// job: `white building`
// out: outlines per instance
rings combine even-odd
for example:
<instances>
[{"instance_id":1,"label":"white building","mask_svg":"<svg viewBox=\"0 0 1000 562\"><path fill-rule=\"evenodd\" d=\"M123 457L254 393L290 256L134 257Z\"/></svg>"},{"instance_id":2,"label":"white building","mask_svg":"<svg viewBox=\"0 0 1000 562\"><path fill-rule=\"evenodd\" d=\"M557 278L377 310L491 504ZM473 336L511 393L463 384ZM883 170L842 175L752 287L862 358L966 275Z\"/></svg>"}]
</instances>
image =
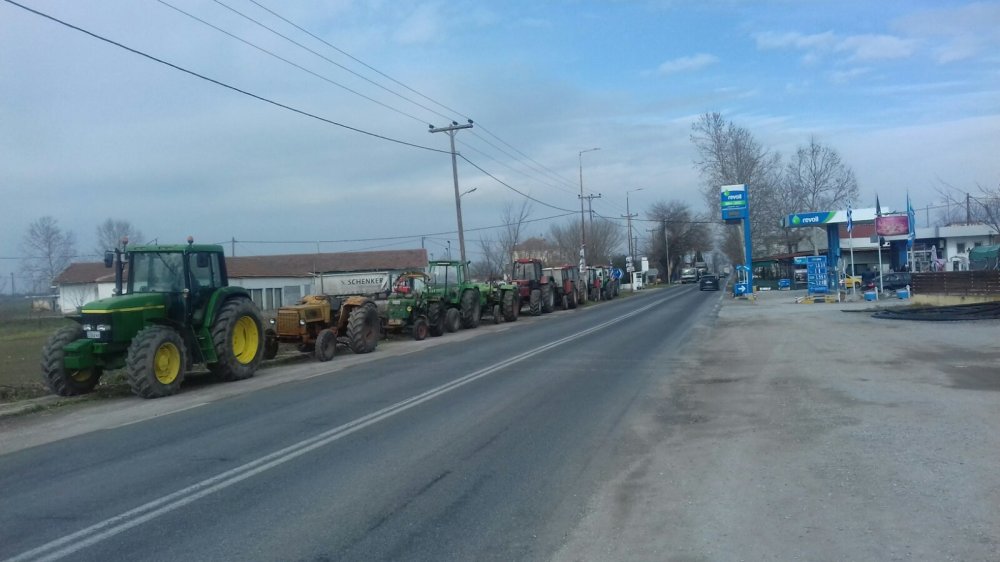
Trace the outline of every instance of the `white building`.
<instances>
[{"instance_id":1,"label":"white building","mask_svg":"<svg viewBox=\"0 0 1000 562\"><path fill-rule=\"evenodd\" d=\"M264 311L272 311L286 304L293 304L305 295L317 293L338 294L338 285L345 280L344 274L372 274L350 276L352 285L359 286L358 293L378 292L379 287L388 288L389 278L404 271L426 270L428 259L425 249L365 252L299 254L226 258L226 267L230 285L247 289L255 303ZM74 313L82 305L94 300L112 296L114 288L114 271L101 263L72 263L55 279L58 289L60 310L65 314Z\"/></svg>"}]
</instances>

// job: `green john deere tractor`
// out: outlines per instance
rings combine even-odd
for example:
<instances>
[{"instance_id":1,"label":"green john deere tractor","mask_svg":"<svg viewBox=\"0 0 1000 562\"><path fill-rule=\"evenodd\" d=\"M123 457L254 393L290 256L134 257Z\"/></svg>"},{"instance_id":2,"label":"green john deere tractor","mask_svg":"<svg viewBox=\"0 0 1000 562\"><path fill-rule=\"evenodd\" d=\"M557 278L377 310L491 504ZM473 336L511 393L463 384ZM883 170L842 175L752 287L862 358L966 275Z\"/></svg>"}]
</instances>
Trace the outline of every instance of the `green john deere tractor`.
<instances>
[{"instance_id":1,"label":"green john deere tractor","mask_svg":"<svg viewBox=\"0 0 1000 562\"><path fill-rule=\"evenodd\" d=\"M194 364L204 364L221 380L237 380L252 377L261 362L264 336L260 312L244 288L229 286L223 249L220 245L195 245L189 236L187 245L156 245L128 247L105 254L105 265L115 269L115 295L85 304L74 318L80 325L59 329L44 346L41 365L45 382L54 393L65 396L89 393L96 386L103 371L124 368L132 391L143 398L161 397L177 393L187 371Z\"/></svg>"},{"instance_id":2,"label":"green john deere tractor","mask_svg":"<svg viewBox=\"0 0 1000 562\"><path fill-rule=\"evenodd\" d=\"M509 284L494 285L470 282L461 261L435 261L428 264L428 297L429 303L428 316L432 336L443 330L453 332L460 328L470 329L478 327L483 314L491 315L496 323L502 317L509 322L517 319L517 288Z\"/></svg>"}]
</instances>

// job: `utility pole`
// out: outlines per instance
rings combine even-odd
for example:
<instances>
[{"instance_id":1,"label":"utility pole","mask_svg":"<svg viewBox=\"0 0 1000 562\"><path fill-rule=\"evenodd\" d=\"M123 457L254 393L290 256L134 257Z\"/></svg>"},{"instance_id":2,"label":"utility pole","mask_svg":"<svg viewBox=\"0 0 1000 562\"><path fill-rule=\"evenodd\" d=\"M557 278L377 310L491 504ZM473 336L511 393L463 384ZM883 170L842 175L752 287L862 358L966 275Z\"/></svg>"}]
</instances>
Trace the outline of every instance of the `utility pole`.
<instances>
[{"instance_id":1,"label":"utility pole","mask_svg":"<svg viewBox=\"0 0 1000 562\"><path fill-rule=\"evenodd\" d=\"M236 240L235 242L235 237L232 237L231 242L231 257L234 257L235 255L235 246Z\"/></svg>"},{"instance_id":2,"label":"utility pole","mask_svg":"<svg viewBox=\"0 0 1000 562\"><path fill-rule=\"evenodd\" d=\"M579 162L579 171L580 193L579 197L581 206L581 237L580 260L579 266L581 278L586 275L586 243L585 226L584 203L583 204L584 195L582 165L582 154L588 152L600 150L599 147L583 150L578 152Z\"/></svg>"},{"instance_id":3,"label":"utility pole","mask_svg":"<svg viewBox=\"0 0 1000 562\"><path fill-rule=\"evenodd\" d=\"M468 273L466 265L466 255L462 220L461 203L457 171L457 162L454 137L458 130L473 128L473 123L471 119L466 124L460 125L454 120L450 126L435 128L433 125L429 125L429 133L445 132L449 135L451 148L451 156L453 171L453 178L457 218L458 233L462 268L466 278L468 278Z\"/></svg>"},{"instance_id":4,"label":"utility pole","mask_svg":"<svg viewBox=\"0 0 1000 562\"><path fill-rule=\"evenodd\" d=\"M966 199L966 214L967 212L966 221L967 225L971 224L971 195L967 192Z\"/></svg>"},{"instance_id":5,"label":"utility pole","mask_svg":"<svg viewBox=\"0 0 1000 562\"><path fill-rule=\"evenodd\" d=\"M592 199L601 199L601 193L596 194L598 195L590 194L586 196L581 196L581 205L582 203L582 199L588 199L588 210L590 217L590 225L591 231L593 228L593 220Z\"/></svg>"}]
</instances>

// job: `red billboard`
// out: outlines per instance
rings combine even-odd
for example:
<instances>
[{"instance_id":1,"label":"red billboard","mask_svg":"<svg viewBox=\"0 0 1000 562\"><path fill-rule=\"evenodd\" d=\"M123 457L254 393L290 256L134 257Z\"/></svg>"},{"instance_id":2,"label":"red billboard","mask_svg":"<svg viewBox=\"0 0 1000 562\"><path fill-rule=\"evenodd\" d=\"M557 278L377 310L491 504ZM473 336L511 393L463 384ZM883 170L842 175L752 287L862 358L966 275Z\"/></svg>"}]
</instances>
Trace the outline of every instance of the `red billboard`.
<instances>
[{"instance_id":1,"label":"red billboard","mask_svg":"<svg viewBox=\"0 0 1000 562\"><path fill-rule=\"evenodd\" d=\"M876 217L875 226L877 235L882 236L892 236L907 235L909 232L909 223L907 215L891 215Z\"/></svg>"}]
</instances>

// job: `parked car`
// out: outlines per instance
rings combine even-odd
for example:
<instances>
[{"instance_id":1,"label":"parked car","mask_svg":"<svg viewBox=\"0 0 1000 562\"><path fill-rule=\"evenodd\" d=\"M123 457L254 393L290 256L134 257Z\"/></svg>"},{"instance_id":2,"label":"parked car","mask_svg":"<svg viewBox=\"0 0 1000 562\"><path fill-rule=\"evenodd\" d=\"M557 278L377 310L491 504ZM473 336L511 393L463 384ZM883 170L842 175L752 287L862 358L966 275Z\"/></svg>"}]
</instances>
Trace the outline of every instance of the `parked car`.
<instances>
[{"instance_id":1,"label":"parked car","mask_svg":"<svg viewBox=\"0 0 1000 562\"><path fill-rule=\"evenodd\" d=\"M859 289L863 286L863 282L861 276L855 276L847 275L845 276L841 276L839 282L841 288L849 289L854 288Z\"/></svg>"},{"instance_id":2,"label":"parked car","mask_svg":"<svg viewBox=\"0 0 1000 562\"><path fill-rule=\"evenodd\" d=\"M720 290L720 283L718 277L711 274L707 274L703 275L699 281L699 288L701 291L708 290L713 290L717 291Z\"/></svg>"},{"instance_id":3,"label":"parked car","mask_svg":"<svg viewBox=\"0 0 1000 562\"><path fill-rule=\"evenodd\" d=\"M876 277L868 283L867 288L877 290L882 289L888 291L902 289L912 284L912 277L910 272L891 272Z\"/></svg>"}]
</instances>

